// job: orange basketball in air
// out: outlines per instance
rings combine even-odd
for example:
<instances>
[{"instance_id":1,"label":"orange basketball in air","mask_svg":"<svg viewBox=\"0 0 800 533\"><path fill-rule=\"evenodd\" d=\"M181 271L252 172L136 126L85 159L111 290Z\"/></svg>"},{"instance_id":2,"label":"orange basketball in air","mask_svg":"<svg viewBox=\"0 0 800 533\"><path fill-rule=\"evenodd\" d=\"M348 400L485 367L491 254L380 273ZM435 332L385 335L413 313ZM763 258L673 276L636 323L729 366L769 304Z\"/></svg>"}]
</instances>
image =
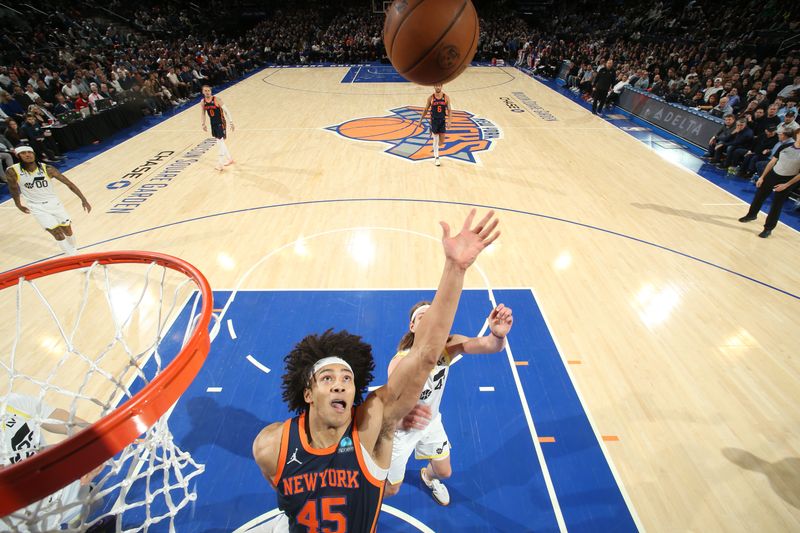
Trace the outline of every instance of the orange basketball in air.
<instances>
[{"instance_id":1,"label":"orange basketball in air","mask_svg":"<svg viewBox=\"0 0 800 533\"><path fill-rule=\"evenodd\" d=\"M338 131L340 134L349 138L368 141L389 141L400 140L419 133L423 130L423 126L418 126L416 122L411 120L398 117L372 117L349 121L339 126Z\"/></svg>"},{"instance_id":2,"label":"orange basketball in air","mask_svg":"<svg viewBox=\"0 0 800 533\"><path fill-rule=\"evenodd\" d=\"M471 0L394 0L386 13L384 28L384 42L388 57L397 72L410 81L427 86L445 83L454 79L463 72L473 59L477 48L479 36L479 19Z\"/></svg>"}]
</instances>

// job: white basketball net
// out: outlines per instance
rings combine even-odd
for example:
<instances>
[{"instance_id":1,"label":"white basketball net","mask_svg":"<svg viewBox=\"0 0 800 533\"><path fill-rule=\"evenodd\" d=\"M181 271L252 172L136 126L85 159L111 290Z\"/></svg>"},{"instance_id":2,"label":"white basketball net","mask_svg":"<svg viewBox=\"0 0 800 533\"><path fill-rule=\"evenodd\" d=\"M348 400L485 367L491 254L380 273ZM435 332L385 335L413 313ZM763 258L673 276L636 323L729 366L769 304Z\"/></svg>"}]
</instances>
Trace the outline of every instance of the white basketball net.
<instances>
[{"instance_id":1,"label":"white basketball net","mask_svg":"<svg viewBox=\"0 0 800 533\"><path fill-rule=\"evenodd\" d=\"M21 461L42 449L72 435L116 409L149 382L173 359L191 334L201 295L191 278L157 264L94 265L89 269L58 273L0 291L0 310L6 318L0 346L0 466ZM146 531L152 526L159 531L175 531L174 516L196 497L193 479L205 469L175 444L167 423L171 410L136 440L98 469L40 501L0 519L0 531L93 531L116 517L115 531ZM192 313L181 317L180 334L175 333L180 312L187 301L193 301Z\"/></svg>"}]
</instances>

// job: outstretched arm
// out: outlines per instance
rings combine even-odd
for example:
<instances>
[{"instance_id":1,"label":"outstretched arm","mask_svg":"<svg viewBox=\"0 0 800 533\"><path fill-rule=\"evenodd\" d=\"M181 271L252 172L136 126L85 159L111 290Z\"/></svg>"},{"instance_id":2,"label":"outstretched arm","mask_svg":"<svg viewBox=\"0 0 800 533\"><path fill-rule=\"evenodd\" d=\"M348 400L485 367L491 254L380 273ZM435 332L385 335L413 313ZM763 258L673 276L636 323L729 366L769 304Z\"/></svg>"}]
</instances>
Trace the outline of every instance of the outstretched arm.
<instances>
[{"instance_id":1,"label":"outstretched arm","mask_svg":"<svg viewBox=\"0 0 800 533\"><path fill-rule=\"evenodd\" d=\"M47 170L49 175L62 182L77 196L81 199L83 208L87 211L87 213L91 211L91 206L78 187L59 171L59 170L52 166L48 165Z\"/></svg>"},{"instance_id":2,"label":"outstretched arm","mask_svg":"<svg viewBox=\"0 0 800 533\"><path fill-rule=\"evenodd\" d=\"M482 337L468 337L461 335L453 335L448 342L446 348L448 354L452 357L460 353L476 354L483 353L495 353L501 351L505 345L505 338L510 330L513 323L512 309L500 304L492 310L488 318L490 334ZM406 430L417 429L424 429L430 423L432 412L428 405L417 403L408 414L404 416L399 426ZM390 376L399 363L400 359L393 359L388 367Z\"/></svg>"},{"instance_id":3,"label":"outstretched arm","mask_svg":"<svg viewBox=\"0 0 800 533\"><path fill-rule=\"evenodd\" d=\"M495 309L493 309L487 319L489 324L490 334L480 337L469 337L458 335L453 336L447 346L448 353L452 356L459 353L476 354L482 354L495 353L501 351L505 345L505 338L512 326L513 322L512 310L503 304L499 304Z\"/></svg>"},{"instance_id":4,"label":"outstretched arm","mask_svg":"<svg viewBox=\"0 0 800 533\"><path fill-rule=\"evenodd\" d=\"M206 120L206 114L204 106L204 99L201 99L201 101L199 105L201 112L201 123L203 131L207 131Z\"/></svg>"},{"instance_id":5,"label":"outstretched arm","mask_svg":"<svg viewBox=\"0 0 800 533\"><path fill-rule=\"evenodd\" d=\"M443 230L443 242L446 258L444 270L434 300L421 321L409 354L400 361L389 377L386 385L376 392L384 406L383 415L384 424L393 425L415 405L428 375L436 364L443 351L451 329L463 285L464 275L482 250L500 235L494 231L498 223L491 211L476 225L472 227L475 209L470 212L458 236L450 237L450 227L445 223L441 223Z\"/></svg>"}]
</instances>

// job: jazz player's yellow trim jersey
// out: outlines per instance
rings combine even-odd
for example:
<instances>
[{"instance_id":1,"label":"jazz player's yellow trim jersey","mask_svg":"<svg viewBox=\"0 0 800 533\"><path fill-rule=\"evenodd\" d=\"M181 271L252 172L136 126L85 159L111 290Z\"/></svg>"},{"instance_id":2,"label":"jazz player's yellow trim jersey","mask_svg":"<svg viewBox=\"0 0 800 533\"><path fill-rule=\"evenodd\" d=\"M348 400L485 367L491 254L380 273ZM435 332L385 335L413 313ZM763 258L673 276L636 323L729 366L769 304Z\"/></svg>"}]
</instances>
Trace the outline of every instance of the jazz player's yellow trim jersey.
<instances>
[{"instance_id":1,"label":"jazz player's yellow trim jersey","mask_svg":"<svg viewBox=\"0 0 800 533\"><path fill-rule=\"evenodd\" d=\"M29 172L23 168L21 164L18 163L11 166L17 176L20 192L23 199L27 202L36 203L59 202L51 182L51 178L47 170L47 166L43 164L37 164L35 172Z\"/></svg>"},{"instance_id":2,"label":"jazz player's yellow trim jersey","mask_svg":"<svg viewBox=\"0 0 800 533\"><path fill-rule=\"evenodd\" d=\"M434 368L428 376L426 380L425 385L420 395L419 403L430 406L432 419L439 414L439 408L449 372L451 358L445 347L442 353ZM409 350L401 350L392 358L402 358L408 355Z\"/></svg>"}]
</instances>

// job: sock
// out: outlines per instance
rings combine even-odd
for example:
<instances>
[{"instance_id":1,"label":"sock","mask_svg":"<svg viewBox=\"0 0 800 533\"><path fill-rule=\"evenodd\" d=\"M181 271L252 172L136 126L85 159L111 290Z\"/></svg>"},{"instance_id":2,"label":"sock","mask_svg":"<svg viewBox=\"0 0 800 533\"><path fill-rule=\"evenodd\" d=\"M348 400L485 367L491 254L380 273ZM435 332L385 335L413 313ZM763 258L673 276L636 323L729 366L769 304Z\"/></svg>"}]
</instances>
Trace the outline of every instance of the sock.
<instances>
[{"instance_id":1,"label":"sock","mask_svg":"<svg viewBox=\"0 0 800 533\"><path fill-rule=\"evenodd\" d=\"M219 149L218 154L218 165L221 166L226 162L225 151L226 151L225 147L224 140L220 139L217 140Z\"/></svg>"},{"instance_id":2,"label":"sock","mask_svg":"<svg viewBox=\"0 0 800 533\"><path fill-rule=\"evenodd\" d=\"M220 147L220 155L223 159L224 157L224 162L226 162L232 158L224 140L225 139L220 139L218 140Z\"/></svg>"},{"instance_id":3,"label":"sock","mask_svg":"<svg viewBox=\"0 0 800 533\"><path fill-rule=\"evenodd\" d=\"M433 145L433 149L434 157L437 158L439 157L439 139L438 135L434 134Z\"/></svg>"},{"instance_id":4,"label":"sock","mask_svg":"<svg viewBox=\"0 0 800 533\"><path fill-rule=\"evenodd\" d=\"M71 235L66 237L66 239L70 246L77 252L77 248L76 241L74 235Z\"/></svg>"},{"instance_id":5,"label":"sock","mask_svg":"<svg viewBox=\"0 0 800 533\"><path fill-rule=\"evenodd\" d=\"M66 255L75 255L76 252L74 247L70 245L70 243L65 239L63 240L57 240L57 244Z\"/></svg>"}]
</instances>

